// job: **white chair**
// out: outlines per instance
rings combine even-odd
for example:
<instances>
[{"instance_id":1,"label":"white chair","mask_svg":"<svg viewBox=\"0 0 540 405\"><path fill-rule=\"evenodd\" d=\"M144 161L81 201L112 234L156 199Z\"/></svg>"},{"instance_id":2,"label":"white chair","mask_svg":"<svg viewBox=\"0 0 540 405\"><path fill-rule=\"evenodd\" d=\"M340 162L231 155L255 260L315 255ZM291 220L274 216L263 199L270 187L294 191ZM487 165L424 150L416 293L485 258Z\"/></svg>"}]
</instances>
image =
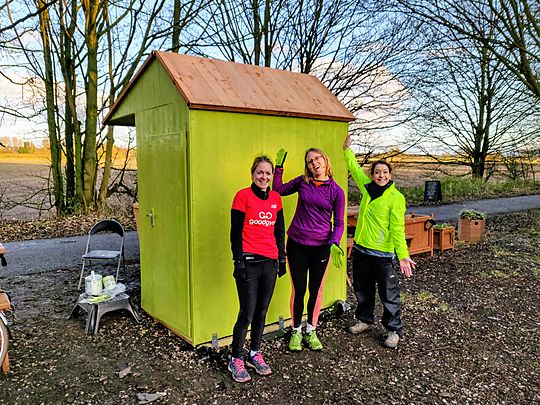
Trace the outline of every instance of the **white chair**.
<instances>
[{"instance_id":1,"label":"white chair","mask_svg":"<svg viewBox=\"0 0 540 405\"><path fill-rule=\"evenodd\" d=\"M120 265L122 263L125 271L124 240L124 230L121 224L114 220L102 220L93 226L89 233L87 241L86 250L84 255L82 255L82 267L79 280L78 289L80 290L87 260L91 263L92 259L98 261L117 260L118 261L117 266L116 276L115 280L118 280ZM120 237L118 250L92 250L90 245L95 245L94 239L96 234L107 232L116 234Z\"/></svg>"}]
</instances>

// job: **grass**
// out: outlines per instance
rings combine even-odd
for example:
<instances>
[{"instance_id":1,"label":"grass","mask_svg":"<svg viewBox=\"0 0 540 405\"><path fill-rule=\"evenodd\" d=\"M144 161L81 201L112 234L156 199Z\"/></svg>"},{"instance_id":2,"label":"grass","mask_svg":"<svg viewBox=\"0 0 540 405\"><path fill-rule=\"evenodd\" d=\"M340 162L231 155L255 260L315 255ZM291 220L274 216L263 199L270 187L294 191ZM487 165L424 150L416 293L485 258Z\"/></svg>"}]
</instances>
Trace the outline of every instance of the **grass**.
<instances>
[{"instance_id":1,"label":"grass","mask_svg":"<svg viewBox=\"0 0 540 405\"><path fill-rule=\"evenodd\" d=\"M408 305L415 301L426 304L431 304L436 306L439 310L444 311L449 311L449 305L445 302L441 301L436 295L426 290L423 290L418 292L418 293L414 295L408 294L401 291L400 298L402 305Z\"/></svg>"},{"instance_id":2,"label":"grass","mask_svg":"<svg viewBox=\"0 0 540 405\"><path fill-rule=\"evenodd\" d=\"M503 248L498 247L494 247L492 250L495 257L509 257L516 256L516 254L515 253Z\"/></svg>"},{"instance_id":3,"label":"grass","mask_svg":"<svg viewBox=\"0 0 540 405\"><path fill-rule=\"evenodd\" d=\"M441 188L444 202L461 201L471 199L476 199L515 195L528 194L536 192L540 192L540 182L519 180L517 181L486 181L482 179L465 178L456 176L448 176L441 179ZM404 194L409 204L418 204L423 202L424 186L417 186L415 187L400 187L400 191Z\"/></svg>"},{"instance_id":4,"label":"grass","mask_svg":"<svg viewBox=\"0 0 540 405\"><path fill-rule=\"evenodd\" d=\"M492 198L540 193L540 181L526 181L522 180L514 181L486 181L482 179L465 178L458 176L448 176L441 179L441 188L444 203L449 203L475 199ZM407 186L402 184L397 186L405 197L408 205L419 205L423 203L424 191L424 186ZM359 205L362 196L360 192L356 190L349 190L349 205Z\"/></svg>"},{"instance_id":5,"label":"grass","mask_svg":"<svg viewBox=\"0 0 540 405\"><path fill-rule=\"evenodd\" d=\"M480 275L481 276L485 278L505 279L507 278L519 276L521 274L517 271L515 271L505 272L500 270L494 269L487 272L481 272Z\"/></svg>"}]
</instances>

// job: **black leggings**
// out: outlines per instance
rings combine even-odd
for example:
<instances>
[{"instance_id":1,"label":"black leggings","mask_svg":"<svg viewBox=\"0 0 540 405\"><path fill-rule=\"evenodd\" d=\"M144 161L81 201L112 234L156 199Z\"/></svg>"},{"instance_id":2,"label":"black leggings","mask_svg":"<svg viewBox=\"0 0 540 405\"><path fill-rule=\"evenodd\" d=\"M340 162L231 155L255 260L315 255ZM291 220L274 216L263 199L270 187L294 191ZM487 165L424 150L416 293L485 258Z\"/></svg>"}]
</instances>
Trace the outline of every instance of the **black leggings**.
<instances>
[{"instance_id":1,"label":"black leggings","mask_svg":"<svg viewBox=\"0 0 540 405\"><path fill-rule=\"evenodd\" d=\"M401 319L400 290L398 278L395 271L394 259L382 257L372 256L353 249L353 288L358 303L355 315L357 319L365 323L373 324L374 320L375 290L377 286L379 296L383 306L383 313L381 322L386 329L391 331L395 331L401 336L403 326Z\"/></svg>"},{"instance_id":2,"label":"black leggings","mask_svg":"<svg viewBox=\"0 0 540 405\"><path fill-rule=\"evenodd\" d=\"M298 243L289 238L287 244L287 255L293 287L291 299L291 312L293 327L297 328L301 326L301 322L304 309L304 299L307 285L309 288L309 295L307 307L308 315L307 322L313 326L317 325L321 307L322 289L330 254L330 245L314 246L309 246ZM309 287L308 284L308 271L309 273Z\"/></svg>"},{"instance_id":3,"label":"black leggings","mask_svg":"<svg viewBox=\"0 0 540 405\"><path fill-rule=\"evenodd\" d=\"M240 307L237 320L233 329L232 356L238 358L242 357L243 349L249 325L251 324L251 350L255 351L259 350L264 329L267 311L275 286L277 275L277 270L274 261L267 260L262 262L246 264L247 279L236 279L236 283L238 294Z\"/></svg>"}]
</instances>

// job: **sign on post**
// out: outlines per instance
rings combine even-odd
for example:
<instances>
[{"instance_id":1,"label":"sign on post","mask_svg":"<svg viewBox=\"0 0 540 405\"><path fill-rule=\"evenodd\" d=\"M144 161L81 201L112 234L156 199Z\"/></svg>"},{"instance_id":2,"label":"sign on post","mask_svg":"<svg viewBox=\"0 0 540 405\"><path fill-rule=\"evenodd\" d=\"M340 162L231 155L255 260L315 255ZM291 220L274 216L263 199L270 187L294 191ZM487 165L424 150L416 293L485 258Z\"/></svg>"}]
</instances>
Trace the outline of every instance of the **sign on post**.
<instances>
[{"instance_id":1,"label":"sign on post","mask_svg":"<svg viewBox=\"0 0 540 405\"><path fill-rule=\"evenodd\" d=\"M441 184L439 180L433 180L431 181L426 181L425 183L424 196L424 201L442 201L442 195Z\"/></svg>"}]
</instances>

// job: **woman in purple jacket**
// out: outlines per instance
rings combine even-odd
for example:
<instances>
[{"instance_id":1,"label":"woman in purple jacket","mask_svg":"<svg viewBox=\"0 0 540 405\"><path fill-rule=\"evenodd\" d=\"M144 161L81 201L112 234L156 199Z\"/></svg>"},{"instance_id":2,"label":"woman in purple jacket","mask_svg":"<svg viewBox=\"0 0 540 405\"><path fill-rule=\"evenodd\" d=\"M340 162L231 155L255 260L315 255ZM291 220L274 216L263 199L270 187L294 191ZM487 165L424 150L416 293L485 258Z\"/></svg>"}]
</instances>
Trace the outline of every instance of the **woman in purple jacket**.
<instances>
[{"instance_id":1,"label":"woman in purple jacket","mask_svg":"<svg viewBox=\"0 0 540 405\"><path fill-rule=\"evenodd\" d=\"M287 153L283 148L278 151L273 183L273 189L283 196L299 193L295 215L287 232L288 239L286 248L292 283L291 312L293 328L289 345L290 351L301 351L303 337L311 350L322 350L322 345L315 331L320 311L322 288L330 255L335 266L341 268L343 252L339 245L344 229L345 196L341 187L334 181L328 156L321 149L311 148L305 152L305 173L284 184L282 183L283 166ZM304 299L306 288L310 291L307 307L308 316L305 335L303 335L301 322L304 309Z\"/></svg>"}]
</instances>

